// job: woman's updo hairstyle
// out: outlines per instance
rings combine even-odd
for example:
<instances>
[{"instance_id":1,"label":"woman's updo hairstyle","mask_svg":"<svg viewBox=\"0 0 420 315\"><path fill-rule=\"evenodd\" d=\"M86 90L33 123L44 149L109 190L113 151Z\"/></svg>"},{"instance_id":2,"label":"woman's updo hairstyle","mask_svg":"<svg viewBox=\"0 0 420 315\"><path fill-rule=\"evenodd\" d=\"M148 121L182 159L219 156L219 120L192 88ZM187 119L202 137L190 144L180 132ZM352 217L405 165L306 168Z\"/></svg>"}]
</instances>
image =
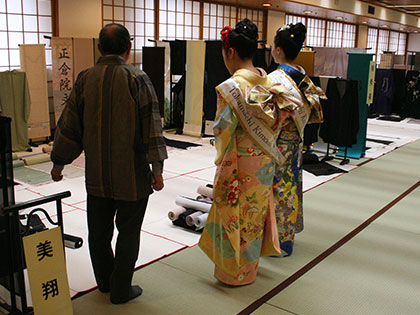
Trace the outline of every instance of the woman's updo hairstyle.
<instances>
[{"instance_id":1,"label":"woman's updo hairstyle","mask_svg":"<svg viewBox=\"0 0 420 315\"><path fill-rule=\"evenodd\" d=\"M235 28L233 30L229 27L225 27L222 31L222 40L224 40L224 49L228 49L230 47L234 48L242 59L248 59L252 58L255 54L257 50L258 40L258 29L256 25L249 20L250 19L245 18L245 19L237 23Z\"/></svg>"},{"instance_id":2,"label":"woman's updo hairstyle","mask_svg":"<svg viewBox=\"0 0 420 315\"><path fill-rule=\"evenodd\" d=\"M284 26L278 30L274 39L274 43L276 47L280 47L284 52L287 60L294 60L297 56L302 48L306 37L306 27L301 22L296 24L288 24Z\"/></svg>"}]
</instances>

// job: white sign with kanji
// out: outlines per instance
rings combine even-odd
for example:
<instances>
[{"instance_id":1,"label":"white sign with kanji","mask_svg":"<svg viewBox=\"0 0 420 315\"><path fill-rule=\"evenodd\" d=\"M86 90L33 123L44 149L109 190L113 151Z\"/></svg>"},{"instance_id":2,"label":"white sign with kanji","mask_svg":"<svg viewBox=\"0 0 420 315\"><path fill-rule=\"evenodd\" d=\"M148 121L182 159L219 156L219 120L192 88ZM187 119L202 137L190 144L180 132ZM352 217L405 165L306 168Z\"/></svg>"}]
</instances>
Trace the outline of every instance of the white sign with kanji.
<instances>
[{"instance_id":1,"label":"white sign with kanji","mask_svg":"<svg viewBox=\"0 0 420 315\"><path fill-rule=\"evenodd\" d=\"M73 86L73 40L70 38L61 38L53 37L51 41L52 53L52 72L53 90L54 106L56 125L58 121L69 97Z\"/></svg>"},{"instance_id":2,"label":"white sign with kanji","mask_svg":"<svg viewBox=\"0 0 420 315\"><path fill-rule=\"evenodd\" d=\"M35 315L38 314L46 315L53 314L67 315L73 314L68 283L61 230L62 228L58 227L24 237L23 242L33 304Z\"/></svg>"}]
</instances>

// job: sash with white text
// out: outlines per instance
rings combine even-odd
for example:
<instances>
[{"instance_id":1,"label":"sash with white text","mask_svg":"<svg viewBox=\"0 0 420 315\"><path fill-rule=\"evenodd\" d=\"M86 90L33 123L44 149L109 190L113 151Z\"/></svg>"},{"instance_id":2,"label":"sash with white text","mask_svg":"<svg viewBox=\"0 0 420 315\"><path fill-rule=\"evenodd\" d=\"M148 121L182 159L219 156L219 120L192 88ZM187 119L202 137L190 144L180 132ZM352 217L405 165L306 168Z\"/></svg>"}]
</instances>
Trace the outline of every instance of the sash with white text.
<instances>
[{"instance_id":1,"label":"sash with white text","mask_svg":"<svg viewBox=\"0 0 420 315\"><path fill-rule=\"evenodd\" d=\"M285 158L277 147L277 143L278 131L274 131L263 122L258 120L247 111L245 99L241 91L237 82L231 78L218 86L217 89L232 105L234 111L243 128L247 131L250 136L259 147L278 164L281 165L285 162Z\"/></svg>"}]
</instances>

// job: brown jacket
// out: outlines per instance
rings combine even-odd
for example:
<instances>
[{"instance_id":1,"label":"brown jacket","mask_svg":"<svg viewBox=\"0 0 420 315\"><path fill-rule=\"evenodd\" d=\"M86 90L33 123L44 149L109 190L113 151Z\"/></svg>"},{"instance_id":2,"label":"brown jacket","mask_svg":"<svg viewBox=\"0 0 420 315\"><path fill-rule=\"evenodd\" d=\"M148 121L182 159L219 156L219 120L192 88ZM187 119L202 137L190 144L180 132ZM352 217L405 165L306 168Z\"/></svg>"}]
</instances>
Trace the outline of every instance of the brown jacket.
<instances>
[{"instance_id":1,"label":"brown jacket","mask_svg":"<svg viewBox=\"0 0 420 315\"><path fill-rule=\"evenodd\" d=\"M162 132L158 101L151 81L144 72L126 63L122 57L114 55L109 55L100 58L95 66L80 73L74 86L57 126L51 158L55 165L63 165L71 163L84 149L86 158L86 187L88 194L96 196L131 201L142 199L152 193L150 163L162 165L167 156L166 147Z\"/></svg>"}]
</instances>

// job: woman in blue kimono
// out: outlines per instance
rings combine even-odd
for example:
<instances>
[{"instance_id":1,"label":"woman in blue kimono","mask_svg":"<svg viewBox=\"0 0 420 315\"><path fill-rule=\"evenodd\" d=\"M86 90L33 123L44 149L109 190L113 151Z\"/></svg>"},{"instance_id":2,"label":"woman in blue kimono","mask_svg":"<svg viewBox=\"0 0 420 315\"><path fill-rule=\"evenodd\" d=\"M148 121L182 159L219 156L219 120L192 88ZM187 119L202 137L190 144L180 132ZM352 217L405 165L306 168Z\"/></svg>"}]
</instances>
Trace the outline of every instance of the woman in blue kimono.
<instances>
[{"instance_id":1,"label":"woman in blue kimono","mask_svg":"<svg viewBox=\"0 0 420 315\"><path fill-rule=\"evenodd\" d=\"M274 202L282 256L292 255L295 234L303 230L302 192L302 154L304 126L308 123L319 123L323 121L320 98L326 98L324 93L320 88L316 87L307 75L302 67L293 63L302 48L306 37L306 27L301 23L285 25L277 31L272 49L273 58L279 65L278 69L272 72L269 76L273 83L279 83L285 86L295 98L301 101L301 105L282 125L277 144L287 161L281 166L277 164L273 184Z\"/></svg>"}]
</instances>

